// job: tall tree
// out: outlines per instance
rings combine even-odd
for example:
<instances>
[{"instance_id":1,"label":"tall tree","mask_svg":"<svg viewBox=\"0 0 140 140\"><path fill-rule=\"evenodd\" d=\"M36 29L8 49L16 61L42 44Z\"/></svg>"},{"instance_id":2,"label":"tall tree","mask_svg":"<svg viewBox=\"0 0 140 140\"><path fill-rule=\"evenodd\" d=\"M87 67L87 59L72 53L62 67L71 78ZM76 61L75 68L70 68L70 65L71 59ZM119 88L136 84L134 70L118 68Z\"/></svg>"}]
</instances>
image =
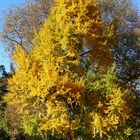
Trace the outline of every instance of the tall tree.
<instances>
[{"instance_id":1,"label":"tall tree","mask_svg":"<svg viewBox=\"0 0 140 140\"><path fill-rule=\"evenodd\" d=\"M116 39L116 34L117 22L113 21L110 25L106 26L102 23L98 2L91 0L56 0L47 19L42 28L33 41L34 45L34 49L30 53L26 53L21 47L17 47L16 52L13 57L14 60L17 64L16 72L8 82L9 84L9 93L4 98L8 104L8 108L14 108L12 113L16 114L16 118L20 120L19 127L23 129L26 134L33 135L45 135L49 134L64 138L68 137L72 139L78 137L82 133L90 139L93 137L106 137L119 128L123 129L127 121L130 119L131 107L128 102L131 94L130 92L120 87L119 86L115 77L114 68L108 69L111 65L111 58L110 51ZM82 59L84 55L90 63L92 68L96 67L101 72L96 74L91 70L85 67Z\"/></svg>"}]
</instances>

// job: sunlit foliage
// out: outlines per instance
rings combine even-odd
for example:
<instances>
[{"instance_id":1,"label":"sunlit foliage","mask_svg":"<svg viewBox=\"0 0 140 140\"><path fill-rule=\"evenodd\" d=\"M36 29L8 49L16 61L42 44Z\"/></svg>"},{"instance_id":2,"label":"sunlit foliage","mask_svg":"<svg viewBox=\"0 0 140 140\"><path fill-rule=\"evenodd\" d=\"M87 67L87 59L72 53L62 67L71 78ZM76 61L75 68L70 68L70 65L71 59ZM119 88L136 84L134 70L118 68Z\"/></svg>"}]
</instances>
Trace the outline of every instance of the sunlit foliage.
<instances>
[{"instance_id":1,"label":"sunlit foliage","mask_svg":"<svg viewBox=\"0 0 140 140\"><path fill-rule=\"evenodd\" d=\"M102 137L108 135L124 125L131 117L131 108L128 103L128 100L130 93L119 86L115 77L115 71L113 66L109 71L108 68L112 65L110 50L116 39L117 20L116 19L108 26L106 28L101 20L98 3L92 0L56 0L49 16L39 33L36 33L35 39L33 40L34 48L30 53L26 53L19 45L16 50L13 59L17 65L15 74L9 80L9 93L3 98L8 104L7 108L12 109L10 119L11 117L11 121L16 113L16 126L23 129L24 133L31 135L54 135L65 138L69 136L73 139L77 136L78 138L78 131L84 130L86 134L90 134L91 138L97 136ZM90 62L90 67L85 67L83 58Z\"/></svg>"}]
</instances>

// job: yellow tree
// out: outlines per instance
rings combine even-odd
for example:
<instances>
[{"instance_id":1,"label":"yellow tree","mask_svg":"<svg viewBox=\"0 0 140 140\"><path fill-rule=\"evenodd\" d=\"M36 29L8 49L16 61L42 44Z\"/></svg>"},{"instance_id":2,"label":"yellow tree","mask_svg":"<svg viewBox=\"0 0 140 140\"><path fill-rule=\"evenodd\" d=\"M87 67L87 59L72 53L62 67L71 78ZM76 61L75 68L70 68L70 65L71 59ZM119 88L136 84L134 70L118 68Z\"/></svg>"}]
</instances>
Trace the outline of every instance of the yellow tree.
<instances>
[{"instance_id":1,"label":"yellow tree","mask_svg":"<svg viewBox=\"0 0 140 140\"><path fill-rule=\"evenodd\" d=\"M100 10L97 2L93 0L56 0L49 15L42 28L33 41L34 49L28 54L18 46L13 58L13 59L17 65L15 75L8 81L9 85L9 92L3 99L8 103L8 108L14 108L13 111L17 116L20 121L20 126L26 134L33 135L53 134L65 137L69 135L73 138L76 132L81 126L81 120L83 120L87 126L87 132L95 135L99 133L100 136L117 128L120 124L125 122L129 117L130 110L127 107L127 102L124 100L123 91L116 86L108 90L103 91L104 95L97 94L95 88L102 89L104 87L109 86L110 80L106 82L108 84L99 85L101 82L95 82L95 87L94 91L86 87L90 83L94 83L94 79L87 83L84 78L88 70L84 65L83 57L84 58L91 62L91 67L96 66L100 68L101 72L106 72L107 67L111 65L111 59L110 50L116 38L115 33L117 23L115 19L109 27L104 27L100 17ZM118 113L113 114L115 109L116 103L117 105ZM103 111L99 112L94 110L102 107ZM85 100L89 101L89 104L86 104ZM83 115L83 110L86 113ZM97 92L101 93L98 89Z\"/></svg>"}]
</instances>

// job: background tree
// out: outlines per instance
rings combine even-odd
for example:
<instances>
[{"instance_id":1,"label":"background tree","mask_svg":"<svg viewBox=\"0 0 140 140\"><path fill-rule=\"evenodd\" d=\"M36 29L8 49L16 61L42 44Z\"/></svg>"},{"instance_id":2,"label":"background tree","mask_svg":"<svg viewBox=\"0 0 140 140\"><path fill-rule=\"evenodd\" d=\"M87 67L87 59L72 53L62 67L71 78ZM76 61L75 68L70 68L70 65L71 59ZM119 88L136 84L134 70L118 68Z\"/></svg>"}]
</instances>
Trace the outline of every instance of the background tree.
<instances>
[{"instance_id":1,"label":"background tree","mask_svg":"<svg viewBox=\"0 0 140 140\"><path fill-rule=\"evenodd\" d=\"M6 139L4 140L8 139L8 134L6 132L6 126L7 128L6 123L5 114L6 106L3 102L3 97L7 92L7 82L8 74L5 70L5 69L4 65L0 65L0 139Z\"/></svg>"},{"instance_id":2,"label":"background tree","mask_svg":"<svg viewBox=\"0 0 140 140\"><path fill-rule=\"evenodd\" d=\"M139 26L140 28L139 21L139 16L138 16L134 6L132 5L132 1L130 0L101 0L100 3L101 7L102 17L105 22L105 24L112 22L112 19L116 18L118 21L118 26L119 24L117 31L118 32L117 41L115 44L115 48L112 50L111 50L114 57L115 63L116 61L117 75L119 79L120 79L122 83L127 85L128 86L132 88L130 89L134 88L135 79L136 80L138 80L138 78L140 75L139 71L140 65L140 51L139 44L140 46L139 33Z\"/></svg>"},{"instance_id":3,"label":"background tree","mask_svg":"<svg viewBox=\"0 0 140 140\"><path fill-rule=\"evenodd\" d=\"M17 8L13 9L11 8L4 17L4 25L3 30L1 34L2 39L6 44L6 48L11 52L13 52L16 45L20 45L28 52L33 46L31 41L34 37L34 35L35 31L39 31L40 29L40 28L44 22L44 21L47 17L49 12L49 10L52 4L51 0L36 0L34 1L30 0L23 6L15 7Z\"/></svg>"},{"instance_id":4,"label":"background tree","mask_svg":"<svg viewBox=\"0 0 140 140\"><path fill-rule=\"evenodd\" d=\"M119 45L117 44L114 51L114 58L117 63L117 68L118 70L117 75L119 79L120 79L123 84L131 84L131 87L135 80L137 80L140 76L140 54L139 39L138 41L139 36L136 36L132 31L132 33L126 34L121 36L120 38Z\"/></svg>"},{"instance_id":5,"label":"background tree","mask_svg":"<svg viewBox=\"0 0 140 140\"><path fill-rule=\"evenodd\" d=\"M112 21L115 17L118 21L119 22L118 31L119 34L122 35L122 33L130 32L131 31L137 26L138 18L137 12L136 9L132 3L132 1L130 0L99 0L101 8L101 12L102 18L105 22L107 24L111 22L112 22Z\"/></svg>"}]
</instances>

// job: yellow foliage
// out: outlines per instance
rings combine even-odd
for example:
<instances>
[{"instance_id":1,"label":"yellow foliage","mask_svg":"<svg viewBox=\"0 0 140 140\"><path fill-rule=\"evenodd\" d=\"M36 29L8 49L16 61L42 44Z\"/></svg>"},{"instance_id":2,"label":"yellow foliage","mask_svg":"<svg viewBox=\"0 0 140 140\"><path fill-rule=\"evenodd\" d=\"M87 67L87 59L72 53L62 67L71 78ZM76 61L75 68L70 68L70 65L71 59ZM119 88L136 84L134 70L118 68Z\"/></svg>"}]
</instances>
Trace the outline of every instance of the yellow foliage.
<instances>
[{"instance_id":1,"label":"yellow foliage","mask_svg":"<svg viewBox=\"0 0 140 140\"><path fill-rule=\"evenodd\" d=\"M114 35L113 24L106 30L100 18L99 7L95 0L56 0L49 16L39 33L34 40L34 48L29 55L27 54L18 46L13 58L17 65L16 72L8 82L9 84L9 93L5 95L4 99L8 104L9 107L18 106L14 111L19 112L21 119L21 126L25 131L27 133L31 135L44 132L46 133L66 135L70 130L71 136L79 128L82 118L89 126L89 131L95 135L98 133L102 136L113 128L118 126L122 123L125 123L129 116L129 108L126 112L127 106L120 89L113 90L115 86L107 87L112 84L108 78L106 83L101 83L99 79L97 82L92 81L90 85L95 86L94 91L88 89L84 77L86 71L82 66L82 54L88 49L87 59L90 59L91 64L98 63L101 67L110 65L110 50L111 44L109 41L114 41ZM86 110L85 117L81 114L75 113L82 110ZM85 105L85 100L89 100L88 105ZM108 89L103 92L102 89ZM100 92L105 94L101 96ZM98 91L99 95L94 92ZM111 36L109 39L106 37Z\"/></svg>"},{"instance_id":2,"label":"yellow foliage","mask_svg":"<svg viewBox=\"0 0 140 140\"><path fill-rule=\"evenodd\" d=\"M121 92L120 88L113 90L111 94L107 95L106 94L106 98L103 102L102 104L100 98L99 101L96 105L96 107L94 104L94 107L89 115L90 117L91 130L94 135L95 137L97 133L99 133L101 137L111 131L115 131L118 127L118 126L122 126L130 119L131 115L130 115L132 110L129 107L127 102L125 99L127 98L124 96L129 96L128 91L122 92Z\"/></svg>"},{"instance_id":3,"label":"yellow foliage","mask_svg":"<svg viewBox=\"0 0 140 140\"><path fill-rule=\"evenodd\" d=\"M102 137L111 133L117 131L118 128L123 128L132 117L132 108L131 108L129 103L129 99L133 100L134 96L127 90L125 90L121 88L117 85L115 76L114 71L114 67L107 72L107 74L94 76L96 75L92 73L91 72L88 76L87 74L86 83L86 88L89 90L86 90L87 94L85 95L87 100L85 101L86 109L91 111L87 111L87 117L85 117L85 120L88 125L89 123L90 128L90 132L95 136L98 134Z\"/></svg>"}]
</instances>

